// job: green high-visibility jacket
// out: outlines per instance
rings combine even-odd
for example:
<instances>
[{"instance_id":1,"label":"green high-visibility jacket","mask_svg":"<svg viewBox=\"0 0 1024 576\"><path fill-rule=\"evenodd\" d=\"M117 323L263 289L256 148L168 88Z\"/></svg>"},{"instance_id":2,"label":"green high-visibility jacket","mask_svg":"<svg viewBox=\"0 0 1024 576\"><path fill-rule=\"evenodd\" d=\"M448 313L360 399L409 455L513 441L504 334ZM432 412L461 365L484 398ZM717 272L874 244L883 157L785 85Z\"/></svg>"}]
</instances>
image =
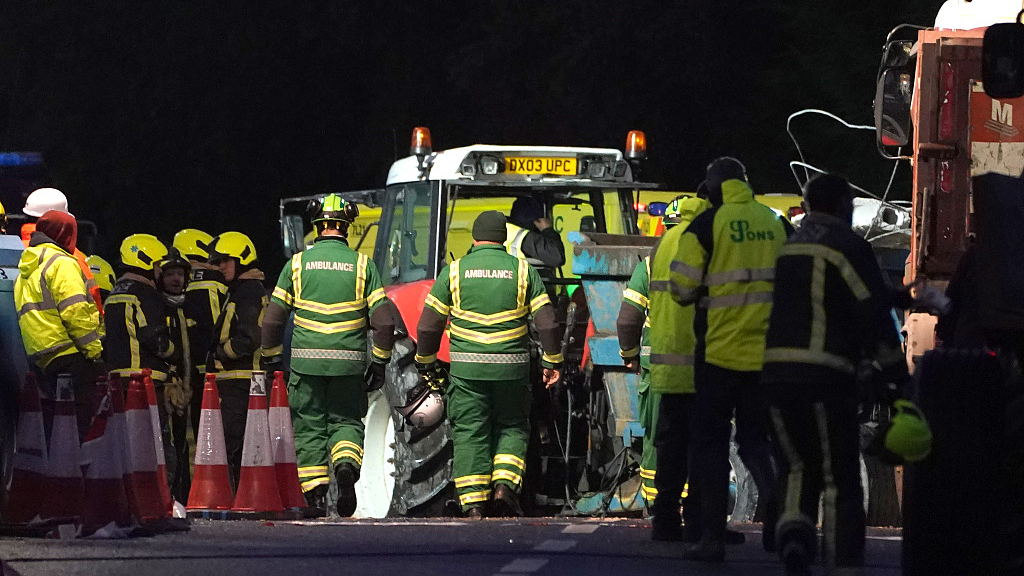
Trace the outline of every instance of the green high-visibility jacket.
<instances>
[{"instance_id":1,"label":"green high-visibility jacket","mask_svg":"<svg viewBox=\"0 0 1024 576\"><path fill-rule=\"evenodd\" d=\"M363 373L368 359L366 353L369 316L387 300L377 269L366 256L350 248L342 238L320 237L312 247L293 256L281 272L271 300L286 310L294 310L294 328L291 345L291 369L299 373L313 375L350 375ZM375 344L371 352L378 361L387 361L391 355L390 345L385 350ZM263 352L268 357L282 351L276 346Z\"/></svg>"},{"instance_id":2,"label":"green high-visibility jacket","mask_svg":"<svg viewBox=\"0 0 1024 576\"><path fill-rule=\"evenodd\" d=\"M650 379L652 392L659 394L685 394L694 392L694 353L696 345L696 337L694 329L695 311L693 304L682 305L674 300L670 291L670 268L688 223L712 205L708 201L698 198L679 199L683 221L665 232L652 252L649 304L650 339Z\"/></svg>"},{"instance_id":3,"label":"green high-visibility jacket","mask_svg":"<svg viewBox=\"0 0 1024 576\"><path fill-rule=\"evenodd\" d=\"M449 318L451 374L458 377L485 380L510 380L527 376L529 367L529 341L528 318L551 305L539 273L525 261L509 255L500 244L482 244L473 247L465 257L456 260L442 270L425 301L424 314L420 321L417 361L426 364L435 361L439 339L423 338L424 328L436 318ZM537 320L544 350L542 360L544 367L558 367L563 360L557 344L557 330Z\"/></svg>"},{"instance_id":4,"label":"green high-visibility jacket","mask_svg":"<svg viewBox=\"0 0 1024 576\"><path fill-rule=\"evenodd\" d=\"M624 359L639 355L641 367L650 368L650 319L648 314L649 304L650 256L648 256L636 266L623 293L623 303L634 307L644 316L640 340L638 346L628 349L620 349L620 354ZM625 345L620 337L620 347ZM637 343L633 341L629 345ZM620 332L620 336L625 332Z\"/></svg>"},{"instance_id":5,"label":"green high-visibility jacket","mask_svg":"<svg viewBox=\"0 0 1024 576\"><path fill-rule=\"evenodd\" d=\"M774 211L754 200L753 192L746 182L736 179L722 183L723 204L699 214L683 233L670 266L670 292L677 302L684 304L696 303L707 311L707 329L705 337L705 361L718 367L739 371L756 371L761 370L765 346L765 339L771 307L776 255L786 241L790 228Z\"/></svg>"}]
</instances>

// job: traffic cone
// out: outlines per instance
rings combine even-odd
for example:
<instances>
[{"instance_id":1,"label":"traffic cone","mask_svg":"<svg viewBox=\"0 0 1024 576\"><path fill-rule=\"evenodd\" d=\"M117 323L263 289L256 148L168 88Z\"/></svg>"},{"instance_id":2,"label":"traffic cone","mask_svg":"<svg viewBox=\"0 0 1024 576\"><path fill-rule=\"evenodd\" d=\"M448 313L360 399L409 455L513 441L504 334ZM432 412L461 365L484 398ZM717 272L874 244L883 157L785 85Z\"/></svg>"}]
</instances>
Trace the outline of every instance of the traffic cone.
<instances>
[{"instance_id":1,"label":"traffic cone","mask_svg":"<svg viewBox=\"0 0 1024 576\"><path fill-rule=\"evenodd\" d=\"M187 505L188 510L226 510L232 507L232 492L229 479L223 427L219 397L214 374L207 374L203 393L202 404L192 483Z\"/></svg>"},{"instance_id":2,"label":"traffic cone","mask_svg":"<svg viewBox=\"0 0 1024 576\"><path fill-rule=\"evenodd\" d=\"M152 438L153 432L146 388L142 378L133 377L130 384L127 399L127 409L125 413L129 444L129 467L132 490L137 500L139 508L135 513L140 520L149 521L163 518L168 516L160 488L158 462Z\"/></svg>"},{"instance_id":3,"label":"traffic cone","mask_svg":"<svg viewBox=\"0 0 1024 576\"><path fill-rule=\"evenodd\" d=\"M140 503L133 489L129 459L130 449L128 441L128 431L125 410L125 397L127 385L123 385L119 374L111 373L109 377L106 397L110 404L110 416L107 426L111 429L110 441L115 445L114 452L118 457L113 464L117 466L121 474L129 509L136 518L140 518Z\"/></svg>"},{"instance_id":4,"label":"traffic cone","mask_svg":"<svg viewBox=\"0 0 1024 576\"><path fill-rule=\"evenodd\" d=\"M277 371L274 378L268 416L270 430L272 451L279 490L282 503L285 508L304 508L306 504L298 477L294 435L285 381L281 371Z\"/></svg>"},{"instance_id":5,"label":"traffic cone","mask_svg":"<svg viewBox=\"0 0 1024 576\"><path fill-rule=\"evenodd\" d=\"M112 386L102 401L83 442L81 450L81 463L84 473L84 484L85 502L83 520L85 531L90 533L113 522L121 526L129 526L133 524L123 477L123 455L120 449L123 444L113 407L114 401L118 394Z\"/></svg>"},{"instance_id":6,"label":"traffic cone","mask_svg":"<svg viewBox=\"0 0 1024 576\"><path fill-rule=\"evenodd\" d=\"M4 514L4 520L9 523L28 523L42 511L42 504L50 497L46 479L48 463L45 433L38 386L32 374L27 374L22 387L20 402L20 412L16 436L16 448L13 459L13 467L10 491Z\"/></svg>"},{"instance_id":7,"label":"traffic cone","mask_svg":"<svg viewBox=\"0 0 1024 576\"><path fill-rule=\"evenodd\" d=\"M58 376L54 407L54 413L48 455L48 471L50 495L43 505L43 517L55 518L81 516L84 498L84 490L80 460L80 452L77 419L71 375L62 374Z\"/></svg>"},{"instance_id":8,"label":"traffic cone","mask_svg":"<svg viewBox=\"0 0 1024 576\"><path fill-rule=\"evenodd\" d=\"M172 510L173 502L169 489L167 469L163 442L162 427L159 416L155 384L151 378L152 370L147 368L142 371L143 378L151 419L152 432L159 473L162 479L160 483L160 492L169 514Z\"/></svg>"},{"instance_id":9,"label":"traffic cone","mask_svg":"<svg viewBox=\"0 0 1024 576\"><path fill-rule=\"evenodd\" d=\"M256 511L261 512L280 511L284 509L277 483L276 474L271 448L266 391L266 373L261 371L253 371L252 375L239 482L233 510L238 511Z\"/></svg>"}]
</instances>

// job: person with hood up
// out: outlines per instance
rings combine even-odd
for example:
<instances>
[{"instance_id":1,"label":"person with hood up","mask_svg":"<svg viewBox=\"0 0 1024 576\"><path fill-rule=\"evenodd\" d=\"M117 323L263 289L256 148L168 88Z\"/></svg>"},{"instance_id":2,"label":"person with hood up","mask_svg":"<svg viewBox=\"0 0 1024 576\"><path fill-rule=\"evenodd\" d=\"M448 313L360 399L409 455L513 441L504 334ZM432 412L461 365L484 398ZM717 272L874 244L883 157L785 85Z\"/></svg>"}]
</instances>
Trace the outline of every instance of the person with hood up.
<instances>
[{"instance_id":1,"label":"person with hood up","mask_svg":"<svg viewBox=\"0 0 1024 576\"><path fill-rule=\"evenodd\" d=\"M77 222L70 214L60 211L49 211L41 215L20 259L18 276L14 285L14 295L23 342L30 359L40 372L44 383L44 411L48 413L47 421L52 421L52 400L58 375L70 374L73 381L79 437L84 437L92 417L92 392L97 378L106 372L101 359L103 348L99 313L87 291L85 277L72 254L77 240Z\"/></svg>"}]
</instances>

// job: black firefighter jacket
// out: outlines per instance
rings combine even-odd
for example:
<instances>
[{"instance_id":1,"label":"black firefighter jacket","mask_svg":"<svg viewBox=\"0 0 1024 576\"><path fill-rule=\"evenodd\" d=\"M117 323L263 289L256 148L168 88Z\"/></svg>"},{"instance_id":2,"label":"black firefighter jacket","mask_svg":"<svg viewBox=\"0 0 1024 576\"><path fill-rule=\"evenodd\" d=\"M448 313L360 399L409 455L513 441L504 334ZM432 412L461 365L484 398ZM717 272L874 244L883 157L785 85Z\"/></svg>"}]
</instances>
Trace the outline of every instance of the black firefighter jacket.
<instances>
[{"instance_id":1,"label":"black firefighter jacket","mask_svg":"<svg viewBox=\"0 0 1024 576\"><path fill-rule=\"evenodd\" d=\"M254 269L243 273L230 284L215 329L216 341L206 367L207 371L216 372L218 379L242 379L248 382L253 370L260 370L262 335L261 329L263 313L268 301L266 291L262 283L264 276L261 271Z\"/></svg>"},{"instance_id":2,"label":"black firefighter jacket","mask_svg":"<svg viewBox=\"0 0 1024 576\"><path fill-rule=\"evenodd\" d=\"M779 252L776 264L773 303L767 335L762 380L770 390L794 397L822 399L855 393L854 385L858 362L862 360L874 360L883 372L894 380L906 379L906 366L891 311L894 295L884 279L869 243L851 230L849 224L828 215L811 213L806 217L800 227Z\"/></svg>"},{"instance_id":3,"label":"black firefighter jacket","mask_svg":"<svg viewBox=\"0 0 1024 576\"><path fill-rule=\"evenodd\" d=\"M152 378L161 381L166 379L170 363L180 351L171 342L166 320L165 301L152 280L135 273L126 273L118 280L105 302L104 318L106 334L104 345L106 360L112 371L124 377L148 367L153 371Z\"/></svg>"}]
</instances>

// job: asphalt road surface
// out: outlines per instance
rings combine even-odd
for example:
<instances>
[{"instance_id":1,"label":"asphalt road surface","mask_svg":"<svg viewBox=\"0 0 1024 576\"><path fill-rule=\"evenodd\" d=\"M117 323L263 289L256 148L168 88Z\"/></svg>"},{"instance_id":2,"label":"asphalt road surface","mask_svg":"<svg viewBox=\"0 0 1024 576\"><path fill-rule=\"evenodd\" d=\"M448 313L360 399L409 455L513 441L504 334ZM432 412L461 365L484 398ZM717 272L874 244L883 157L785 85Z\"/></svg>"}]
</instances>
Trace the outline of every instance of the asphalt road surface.
<instances>
[{"instance_id":1,"label":"asphalt road surface","mask_svg":"<svg viewBox=\"0 0 1024 576\"><path fill-rule=\"evenodd\" d=\"M747 536L747 544L729 547L725 564L706 564L682 561L680 544L651 542L649 522L636 519L592 519L532 518L517 520L360 520L279 522L194 520L190 532L126 540L50 540L23 538L0 538L0 559L4 560L2 575L8 576L12 569L23 576L48 575L173 575L234 576L346 574L395 576L462 575L470 576L597 575L781 575L785 573L774 558L761 550L759 525L738 526ZM891 531L869 531L867 575L899 576L899 534Z\"/></svg>"}]
</instances>

